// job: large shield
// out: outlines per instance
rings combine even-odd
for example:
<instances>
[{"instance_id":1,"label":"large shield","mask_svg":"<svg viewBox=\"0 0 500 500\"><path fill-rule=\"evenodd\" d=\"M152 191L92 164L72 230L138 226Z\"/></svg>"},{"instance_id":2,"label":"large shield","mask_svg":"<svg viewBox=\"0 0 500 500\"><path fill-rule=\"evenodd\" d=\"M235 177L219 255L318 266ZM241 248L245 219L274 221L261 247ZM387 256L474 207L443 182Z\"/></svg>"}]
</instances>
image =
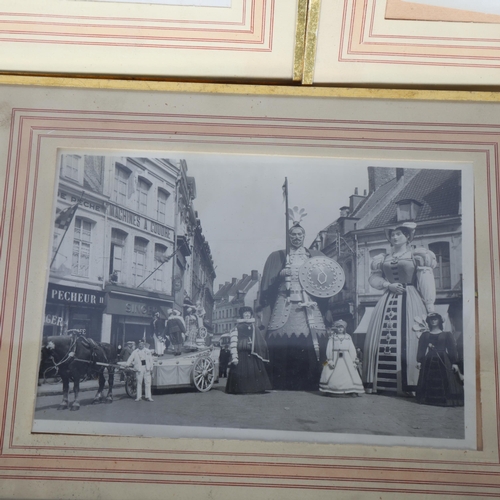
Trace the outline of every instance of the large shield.
<instances>
[{"instance_id":1,"label":"large shield","mask_svg":"<svg viewBox=\"0 0 500 500\"><path fill-rule=\"evenodd\" d=\"M299 280L303 288L311 295L315 297L324 298L331 297L340 292L344 285L345 281L345 276L342 267L334 260L325 256L317 256L309 259L303 264L299 270Z\"/></svg>"}]
</instances>

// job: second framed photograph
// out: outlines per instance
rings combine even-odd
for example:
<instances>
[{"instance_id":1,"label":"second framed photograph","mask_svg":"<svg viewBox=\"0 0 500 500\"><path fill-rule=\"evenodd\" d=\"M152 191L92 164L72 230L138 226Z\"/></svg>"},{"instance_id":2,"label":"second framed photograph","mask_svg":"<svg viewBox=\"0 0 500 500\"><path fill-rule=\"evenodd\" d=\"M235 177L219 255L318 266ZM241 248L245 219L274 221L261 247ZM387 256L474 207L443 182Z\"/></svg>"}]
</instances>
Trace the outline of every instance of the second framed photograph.
<instances>
[{"instance_id":1,"label":"second framed photograph","mask_svg":"<svg viewBox=\"0 0 500 500\"><path fill-rule=\"evenodd\" d=\"M275 487L300 492L302 479L285 471L292 462L313 485L315 466L361 464L362 470L351 469L351 481L363 478L374 493L381 491L372 474L383 463L389 489L398 487L390 474L405 460L409 491L423 493L421 478L438 464L451 480L472 460L479 469L498 460L497 407L494 395L498 393L495 284L497 148L497 103L436 100L430 93L411 100L380 93L378 98L297 90L283 96L248 87L219 89L215 86L173 85L164 91L110 90L3 85L8 107L0 145L5 164L2 270L5 290L2 346L6 409L2 425L3 445L13 454L72 458L60 472L102 482L103 492L126 473L135 476L130 495L144 482L153 498L168 476L206 474L212 487L231 479L236 487L251 487L255 479L242 472L272 458L278 468ZM327 491L345 481L333 475L323 480ZM463 481L461 492L489 486ZM32 468L34 478L46 469L43 460ZM185 468L182 473L170 459L174 455Z\"/></svg>"}]
</instances>

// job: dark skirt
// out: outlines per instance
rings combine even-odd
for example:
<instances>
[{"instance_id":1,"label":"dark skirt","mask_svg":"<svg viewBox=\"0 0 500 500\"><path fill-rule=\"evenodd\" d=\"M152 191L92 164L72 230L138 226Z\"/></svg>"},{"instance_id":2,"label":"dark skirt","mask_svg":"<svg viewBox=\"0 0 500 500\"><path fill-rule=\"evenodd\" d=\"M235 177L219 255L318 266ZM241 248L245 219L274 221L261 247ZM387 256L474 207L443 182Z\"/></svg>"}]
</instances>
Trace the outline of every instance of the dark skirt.
<instances>
[{"instance_id":1,"label":"dark skirt","mask_svg":"<svg viewBox=\"0 0 500 500\"><path fill-rule=\"evenodd\" d=\"M326 358L325 353L327 340L325 336L319 336L318 339L320 351L320 360L317 359L311 335L304 336L303 334L297 336L293 333L290 337L285 335L281 336L270 336L267 340L270 360L269 367L269 371L273 389L278 390L286 390L315 391L319 389L319 383L322 367L322 363Z\"/></svg>"},{"instance_id":2,"label":"dark skirt","mask_svg":"<svg viewBox=\"0 0 500 500\"><path fill-rule=\"evenodd\" d=\"M447 353L443 352L430 351L427 354L421 366L416 393L416 399L418 403L439 406L464 406L464 399L463 388L456 373L452 369L452 364Z\"/></svg>"},{"instance_id":3,"label":"dark skirt","mask_svg":"<svg viewBox=\"0 0 500 500\"><path fill-rule=\"evenodd\" d=\"M261 359L247 351L238 353L238 365L229 364L229 373L226 386L226 393L234 394L261 393L271 389L271 385L263 362Z\"/></svg>"}]
</instances>

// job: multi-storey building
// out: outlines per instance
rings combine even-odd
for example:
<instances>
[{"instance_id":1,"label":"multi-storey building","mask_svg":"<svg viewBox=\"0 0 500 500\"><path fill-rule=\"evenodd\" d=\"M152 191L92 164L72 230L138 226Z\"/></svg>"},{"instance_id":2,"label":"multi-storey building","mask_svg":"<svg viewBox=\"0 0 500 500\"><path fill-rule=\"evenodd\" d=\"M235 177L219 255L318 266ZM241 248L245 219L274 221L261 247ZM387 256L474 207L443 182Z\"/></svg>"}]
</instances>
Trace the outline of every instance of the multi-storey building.
<instances>
[{"instance_id":1,"label":"multi-storey building","mask_svg":"<svg viewBox=\"0 0 500 500\"><path fill-rule=\"evenodd\" d=\"M191 253L192 228L195 222L190 184L195 184L186 177L186 162L175 162L167 159L119 157L72 154L63 154L60 159L60 171L53 256L50 272L44 334L61 334L70 329L85 329L89 337L118 344L143 337L149 328L153 315L157 312L165 319L168 307L183 309L186 259Z\"/></svg>"},{"instance_id":2,"label":"multi-storey building","mask_svg":"<svg viewBox=\"0 0 500 500\"><path fill-rule=\"evenodd\" d=\"M436 289L436 309L446 320L445 328L452 330L458 338L462 332L462 245L461 222L461 172L457 170L424 170L369 167L369 193L361 196L356 193L351 197L349 206L342 207L340 217L317 235L313 245L342 264L346 277L346 283L343 290L329 301L329 320L342 319L348 322L350 332L354 332L355 343L362 348L371 314L382 292L371 287L368 281L371 262L376 255L390 251L390 244L385 235L385 229L410 220L418 224L411 247L424 247L436 253L437 266L434 270Z\"/></svg>"},{"instance_id":3,"label":"multi-storey building","mask_svg":"<svg viewBox=\"0 0 500 500\"><path fill-rule=\"evenodd\" d=\"M231 282L219 285L219 289L214 296L215 302L213 316L214 334L219 335L230 332L235 326L238 319L238 311L240 307L247 306L254 309L260 286L260 276L257 270L252 270L250 275L243 274L241 279L232 278Z\"/></svg>"}]
</instances>

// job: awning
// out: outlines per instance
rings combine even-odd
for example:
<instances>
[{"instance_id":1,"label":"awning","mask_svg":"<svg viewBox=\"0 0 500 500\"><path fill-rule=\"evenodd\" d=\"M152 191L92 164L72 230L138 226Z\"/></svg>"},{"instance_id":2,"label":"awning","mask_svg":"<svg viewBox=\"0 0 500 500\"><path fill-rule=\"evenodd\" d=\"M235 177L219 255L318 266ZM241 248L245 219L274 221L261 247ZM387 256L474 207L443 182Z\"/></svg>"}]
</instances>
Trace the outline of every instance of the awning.
<instances>
[{"instance_id":1,"label":"awning","mask_svg":"<svg viewBox=\"0 0 500 500\"><path fill-rule=\"evenodd\" d=\"M366 307L362 319L353 333L356 334L366 334L371 317L372 313L373 313L374 307Z\"/></svg>"}]
</instances>

